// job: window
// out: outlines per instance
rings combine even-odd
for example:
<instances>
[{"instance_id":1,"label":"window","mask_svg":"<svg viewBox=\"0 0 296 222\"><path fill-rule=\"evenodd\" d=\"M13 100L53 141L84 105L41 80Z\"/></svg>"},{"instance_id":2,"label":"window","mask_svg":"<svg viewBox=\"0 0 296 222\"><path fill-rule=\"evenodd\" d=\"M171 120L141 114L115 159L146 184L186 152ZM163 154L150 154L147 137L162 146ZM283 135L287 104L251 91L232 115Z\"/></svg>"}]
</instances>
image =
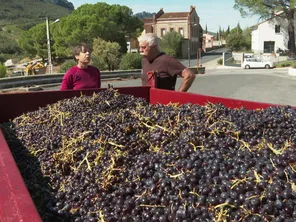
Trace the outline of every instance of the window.
<instances>
[{"instance_id":1,"label":"window","mask_svg":"<svg viewBox=\"0 0 296 222\"><path fill-rule=\"evenodd\" d=\"M174 31L174 28L170 28L170 32Z\"/></svg>"},{"instance_id":2,"label":"window","mask_svg":"<svg viewBox=\"0 0 296 222\"><path fill-rule=\"evenodd\" d=\"M264 53L271 53L275 51L275 42L273 41L265 41L264 44Z\"/></svg>"},{"instance_id":3,"label":"window","mask_svg":"<svg viewBox=\"0 0 296 222\"><path fill-rule=\"evenodd\" d=\"M275 33L280 33L280 25L275 25Z\"/></svg>"},{"instance_id":4,"label":"window","mask_svg":"<svg viewBox=\"0 0 296 222\"><path fill-rule=\"evenodd\" d=\"M166 33L166 29L165 28L161 28L161 37L163 37Z\"/></svg>"},{"instance_id":5,"label":"window","mask_svg":"<svg viewBox=\"0 0 296 222\"><path fill-rule=\"evenodd\" d=\"M183 37L184 35L184 33L183 28L179 28L179 32Z\"/></svg>"}]
</instances>

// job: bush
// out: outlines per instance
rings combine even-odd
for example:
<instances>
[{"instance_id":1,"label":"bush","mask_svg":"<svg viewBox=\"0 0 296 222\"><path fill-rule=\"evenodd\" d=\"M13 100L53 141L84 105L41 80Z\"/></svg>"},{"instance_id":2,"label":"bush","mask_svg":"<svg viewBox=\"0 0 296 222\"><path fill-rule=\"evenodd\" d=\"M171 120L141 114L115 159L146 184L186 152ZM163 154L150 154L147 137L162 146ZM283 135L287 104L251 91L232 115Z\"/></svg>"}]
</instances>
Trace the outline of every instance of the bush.
<instances>
[{"instance_id":1,"label":"bush","mask_svg":"<svg viewBox=\"0 0 296 222\"><path fill-rule=\"evenodd\" d=\"M179 33L175 31L173 31L168 33L161 39L160 46L161 51L163 51L167 54L177 58L181 57L182 53L182 35Z\"/></svg>"},{"instance_id":2,"label":"bush","mask_svg":"<svg viewBox=\"0 0 296 222\"><path fill-rule=\"evenodd\" d=\"M60 73L64 73L70 68L76 65L77 63L73 60L68 60L66 61L61 65L60 69Z\"/></svg>"},{"instance_id":3,"label":"bush","mask_svg":"<svg viewBox=\"0 0 296 222\"><path fill-rule=\"evenodd\" d=\"M173 57L177 57L177 53L174 49L170 48L167 48L163 50L166 54L172 56Z\"/></svg>"},{"instance_id":4,"label":"bush","mask_svg":"<svg viewBox=\"0 0 296 222\"><path fill-rule=\"evenodd\" d=\"M6 77L7 71L6 66L4 66L1 62L0 64L0 78L2 78Z\"/></svg>"},{"instance_id":5,"label":"bush","mask_svg":"<svg viewBox=\"0 0 296 222\"><path fill-rule=\"evenodd\" d=\"M295 62L293 61L283 61L275 63L275 67L279 68L280 67L288 67L293 66Z\"/></svg>"},{"instance_id":6,"label":"bush","mask_svg":"<svg viewBox=\"0 0 296 222\"><path fill-rule=\"evenodd\" d=\"M141 65L142 57L139 53L127 53L122 56L122 60L121 60L119 68L122 70L140 69L141 69Z\"/></svg>"},{"instance_id":7,"label":"bush","mask_svg":"<svg viewBox=\"0 0 296 222\"><path fill-rule=\"evenodd\" d=\"M0 63L2 63L2 64L6 61L6 57L2 54L0 54Z\"/></svg>"},{"instance_id":8,"label":"bush","mask_svg":"<svg viewBox=\"0 0 296 222\"><path fill-rule=\"evenodd\" d=\"M222 57L221 59L220 57L217 61L218 64L221 65L222 65L223 61Z\"/></svg>"}]
</instances>

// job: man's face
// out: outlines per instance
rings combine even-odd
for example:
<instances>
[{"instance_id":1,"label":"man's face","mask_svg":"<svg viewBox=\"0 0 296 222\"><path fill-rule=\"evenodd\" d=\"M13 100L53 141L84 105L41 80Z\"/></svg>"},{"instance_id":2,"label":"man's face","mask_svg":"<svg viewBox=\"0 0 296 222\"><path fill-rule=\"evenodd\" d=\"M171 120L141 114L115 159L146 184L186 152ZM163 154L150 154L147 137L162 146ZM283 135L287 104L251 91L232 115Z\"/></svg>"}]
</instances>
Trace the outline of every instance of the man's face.
<instances>
[{"instance_id":1,"label":"man's face","mask_svg":"<svg viewBox=\"0 0 296 222\"><path fill-rule=\"evenodd\" d=\"M88 64L90 61L91 54L90 49L86 48L83 47L79 55L76 55L75 57L78 61L78 63Z\"/></svg>"},{"instance_id":2,"label":"man's face","mask_svg":"<svg viewBox=\"0 0 296 222\"><path fill-rule=\"evenodd\" d=\"M144 56L148 56L150 51L151 51L151 46L148 46L150 45L146 42L142 42L144 43L140 43L139 48L140 54Z\"/></svg>"}]
</instances>

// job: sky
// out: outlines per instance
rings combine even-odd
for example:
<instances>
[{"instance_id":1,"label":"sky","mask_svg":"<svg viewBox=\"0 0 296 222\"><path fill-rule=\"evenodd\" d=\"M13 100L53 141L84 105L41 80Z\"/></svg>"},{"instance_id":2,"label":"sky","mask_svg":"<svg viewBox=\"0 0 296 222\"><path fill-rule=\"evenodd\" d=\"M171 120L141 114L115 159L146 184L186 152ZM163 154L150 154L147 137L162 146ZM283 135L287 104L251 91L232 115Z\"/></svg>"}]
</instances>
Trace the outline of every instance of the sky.
<instances>
[{"instance_id":1,"label":"sky","mask_svg":"<svg viewBox=\"0 0 296 222\"><path fill-rule=\"evenodd\" d=\"M259 16L255 16L244 18L242 18L239 11L233 8L234 4L234 0L148 0L147 2L142 0L107 0L103 1L93 0L67 0L73 3L75 9L80 6L84 4L94 4L98 2L105 2L108 4L116 4L128 6L130 8L131 8L134 14L145 11L150 13L157 12L162 8L164 12L189 12L191 5L195 7L197 13L200 18L200 23L203 29L205 29L207 25L207 30L212 32L216 32L219 30L219 26L226 31L229 25L231 29L236 27L238 23L242 29L252 26L260 22Z\"/></svg>"}]
</instances>

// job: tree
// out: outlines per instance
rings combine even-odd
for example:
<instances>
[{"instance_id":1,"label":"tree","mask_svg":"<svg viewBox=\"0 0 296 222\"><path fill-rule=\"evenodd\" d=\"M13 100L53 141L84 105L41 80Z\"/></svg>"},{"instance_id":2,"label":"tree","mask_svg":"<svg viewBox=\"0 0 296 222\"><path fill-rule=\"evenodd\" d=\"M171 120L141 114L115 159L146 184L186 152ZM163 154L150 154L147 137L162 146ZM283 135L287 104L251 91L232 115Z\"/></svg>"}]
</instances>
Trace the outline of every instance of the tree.
<instances>
[{"instance_id":1,"label":"tree","mask_svg":"<svg viewBox=\"0 0 296 222\"><path fill-rule=\"evenodd\" d=\"M0 31L0 53L7 54L15 54L19 52L20 50L18 46L18 45L17 41L13 38L10 36L12 35L7 33L9 32ZM0 28L1 30L1 26Z\"/></svg>"},{"instance_id":2,"label":"tree","mask_svg":"<svg viewBox=\"0 0 296 222\"><path fill-rule=\"evenodd\" d=\"M242 30L239 23L238 22L236 29L237 34L238 33L242 33Z\"/></svg>"},{"instance_id":3,"label":"tree","mask_svg":"<svg viewBox=\"0 0 296 222\"><path fill-rule=\"evenodd\" d=\"M207 25L206 25L205 29L205 33L208 34Z\"/></svg>"},{"instance_id":4,"label":"tree","mask_svg":"<svg viewBox=\"0 0 296 222\"><path fill-rule=\"evenodd\" d=\"M243 48L244 42L242 34L240 33L233 32L232 34L231 32L231 34L227 36L226 41L226 47L232 50L233 51L239 51Z\"/></svg>"},{"instance_id":5,"label":"tree","mask_svg":"<svg viewBox=\"0 0 296 222\"><path fill-rule=\"evenodd\" d=\"M121 53L125 53L127 50L126 36L132 38L137 37L143 29L143 21L132 15L132 10L126 6L116 5L109 5L103 2L99 2L95 4L86 4L81 6L65 18L61 19L59 23L55 24L56 28L53 30L52 34L54 42L53 46L58 56L66 56L70 54L70 51L73 46L79 43L84 42L91 46L93 43L94 38L100 37L106 41L115 42L119 43Z\"/></svg>"},{"instance_id":6,"label":"tree","mask_svg":"<svg viewBox=\"0 0 296 222\"><path fill-rule=\"evenodd\" d=\"M22 33L19 38L19 46L23 51L24 49L25 53L32 57L33 57L37 55L44 59L48 57L47 44L46 27L45 22L40 24L39 24Z\"/></svg>"},{"instance_id":7,"label":"tree","mask_svg":"<svg viewBox=\"0 0 296 222\"><path fill-rule=\"evenodd\" d=\"M251 29L249 28L245 29L244 31L239 28L241 27L237 26L236 28L232 29L226 39L226 47L234 51L247 50L249 50L251 47Z\"/></svg>"},{"instance_id":8,"label":"tree","mask_svg":"<svg viewBox=\"0 0 296 222\"><path fill-rule=\"evenodd\" d=\"M293 0L280 0L282 1L274 0L255 0L249 1L251 0L235 0L235 3L234 8L240 11L240 12L243 18L244 17L255 15L260 15L262 19L272 18L270 17L278 16L288 21L288 30L290 46L289 48L290 50L290 56L295 58L296 52L295 39L294 14L296 10L295 6L296 2ZM274 14L274 12L281 12L279 11L283 11L277 15Z\"/></svg>"},{"instance_id":9,"label":"tree","mask_svg":"<svg viewBox=\"0 0 296 222\"><path fill-rule=\"evenodd\" d=\"M226 31L226 35L225 33L226 37L230 34L230 27L229 25Z\"/></svg>"},{"instance_id":10,"label":"tree","mask_svg":"<svg viewBox=\"0 0 296 222\"><path fill-rule=\"evenodd\" d=\"M112 71L116 69L118 69L120 61L120 46L118 43L114 42L108 42L100 38L95 38L93 42L93 64L100 68L101 69L106 69L106 68L110 71Z\"/></svg>"},{"instance_id":11,"label":"tree","mask_svg":"<svg viewBox=\"0 0 296 222\"><path fill-rule=\"evenodd\" d=\"M244 44L244 48L247 50L250 50L251 48L252 36L251 38L252 30L251 28L246 28L246 29L242 31L243 38L245 42Z\"/></svg>"},{"instance_id":12,"label":"tree","mask_svg":"<svg viewBox=\"0 0 296 222\"><path fill-rule=\"evenodd\" d=\"M6 58L4 54L0 54L0 63L4 64L6 60Z\"/></svg>"},{"instance_id":13,"label":"tree","mask_svg":"<svg viewBox=\"0 0 296 222\"><path fill-rule=\"evenodd\" d=\"M172 56L177 57L181 56L181 52L182 36L181 34L175 31L173 31L168 33L161 39L160 46L161 50Z\"/></svg>"},{"instance_id":14,"label":"tree","mask_svg":"<svg viewBox=\"0 0 296 222\"><path fill-rule=\"evenodd\" d=\"M239 22L237 26L238 27L233 28L230 32L230 34L236 33L237 34L242 34L243 31L240 27Z\"/></svg>"},{"instance_id":15,"label":"tree","mask_svg":"<svg viewBox=\"0 0 296 222\"><path fill-rule=\"evenodd\" d=\"M121 60L119 69L123 70L140 69L141 69L141 65L142 57L139 53L127 53L123 55Z\"/></svg>"},{"instance_id":16,"label":"tree","mask_svg":"<svg viewBox=\"0 0 296 222\"><path fill-rule=\"evenodd\" d=\"M222 36L223 38L222 33L221 26L219 24L219 36L220 40L219 38L220 41Z\"/></svg>"},{"instance_id":17,"label":"tree","mask_svg":"<svg viewBox=\"0 0 296 222\"><path fill-rule=\"evenodd\" d=\"M144 11L142 12L137 13L133 16L135 16L139 18L152 18L153 16L153 15L157 14L155 12L153 13L148 12Z\"/></svg>"},{"instance_id":18,"label":"tree","mask_svg":"<svg viewBox=\"0 0 296 222\"><path fill-rule=\"evenodd\" d=\"M5 67L1 62L0 64L0 78L2 78L6 77L7 71L6 65Z\"/></svg>"}]
</instances>

